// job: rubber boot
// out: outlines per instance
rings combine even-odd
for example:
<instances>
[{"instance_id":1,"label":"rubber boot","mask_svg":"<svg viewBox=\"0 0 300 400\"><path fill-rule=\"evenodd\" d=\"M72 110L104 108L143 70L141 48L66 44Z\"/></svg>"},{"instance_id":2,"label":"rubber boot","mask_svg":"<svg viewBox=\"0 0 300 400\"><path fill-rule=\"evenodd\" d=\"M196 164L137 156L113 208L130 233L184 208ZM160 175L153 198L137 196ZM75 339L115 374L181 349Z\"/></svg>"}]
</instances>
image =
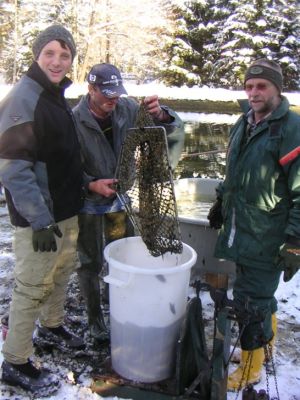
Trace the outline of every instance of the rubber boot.
<instances>
[{"instance_id":1,"label":"rubber boot","mask_svg":"<svg viewBox=\"0 0 300 400\"><path fill-rule=\"evenodd\" d=\"M78 273L79 285L81 293L84 298L86 305L88 317L88 321L90 333L93 338L100 342L104 342L109 340L109 333L106 327L101 307L100 296L100 286L99 277L97 273L91 273L85 270L79 270Z\"/></svg>"},{"instance_id":2,"label":"rubber boot","mask_svg":"<svg viewBox=\"0 0 300 400\"><path fill-rule=\"evenodd\" d=\"M91 336L100 344L106 342L110 340L110 335L108 330L105 324L103 316L101 310L101 314L97 317L99 318L92 320L94 321L89 321L89 327Z\"/></svg>"},{"instance_id":3,"label":"rubber boot","mask_svg":"<svg viewBox=\"0 0 300 400\"><path fill-rule=\"evenodd\" d=\"M275 344L277 333L277 320L276 315L274 312L272 315L272 326L273 336L269 344L271 347L272 353L274 356L275 348Z\"/></svg>"},{"instance_id":4,"label":"rubber boot","mask_svg":"<svg viewBox=\"0 0 300 400\"><path fill-rule=\"evenodd\" d=\"M267 364L270 363L272 358L275 354L275 344L277 333L277 320L276 315L274 312L272 315L272 326L273 336L267 346L267 355L266 353L265 358L264 362ZM270 370L269 372L271 372Z\"/></svg>"},{"instance_id":5,"label":"rubber boot","mask_svg":"<svg viewBox=\"0 0 300 400\"><path fill-rule=\"evenodd\" d=\"M261 373L263 365L264 357L264 348L259 348L251 351L242 350L242 354L240 366L228 377L227 388L228 391L236 391L243 388L249 383L255 384L259 382L261 378Z\"/></svg>"},{"instance_id":6,"label":"rubber boot","mask_svg":"<svg viewBox=\"0 0 300 400\"><path fill-rule=\"evenodd\" d=\"M269 343L268 344L270 347L271 355L273 355L274 357L275 351L275 344L277 332L277 320L276 315L274 312L272 315L272 326L273 336ZM237 347L236 347L231 358L231 362L236 363L240 363L241 359L241 349ZM265 358L264 362L267 363L270 361L270 357L265 357Z\"/></svg>"},{"instance_id":7,"label":"rubber boot","mask_svg":"<svg viewBox=\"0 0 300 400\"><path fill-rule=\"evenodd\" d=\"M34 399L38 394L38 397L48 397L59 389L60 385L60 380L58 376L51 373L45 369L39 369L34 366L31 361L26 362L28 363L18 365L10 363L4 360L1 367L2 369L2 375L1 379L10 385L15 386L19 386L28 391L34 393ZM16 397L20 398L19 396Z\"/></svg>"}]
</instances>

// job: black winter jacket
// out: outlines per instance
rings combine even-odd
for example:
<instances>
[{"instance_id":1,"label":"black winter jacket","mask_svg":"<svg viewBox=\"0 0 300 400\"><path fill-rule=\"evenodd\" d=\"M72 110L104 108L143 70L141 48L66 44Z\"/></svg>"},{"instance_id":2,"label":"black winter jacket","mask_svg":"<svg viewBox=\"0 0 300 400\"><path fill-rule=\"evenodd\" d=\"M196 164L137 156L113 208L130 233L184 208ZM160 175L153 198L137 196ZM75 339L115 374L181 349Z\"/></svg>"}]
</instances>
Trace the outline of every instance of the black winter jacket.
<instances>
[{"instance_id":1,"label":"black winter jacket","mask_svg":"<svg viewBox=\"0 0 300 400\"><path fill-rule=\"evenodd\" d=\"M72 113L64 97L64 89L70 85L71 81L65 78L59 87L51 83L35 61L28 71L13 88L0 104L0 180L6 189L8 204L12 225L24 227L31 225L33 229L37 230L54 222L58 222L76 215L82 205L83 191L83 175L79 144L73 119Z\"/></svg>"}]
</instances>

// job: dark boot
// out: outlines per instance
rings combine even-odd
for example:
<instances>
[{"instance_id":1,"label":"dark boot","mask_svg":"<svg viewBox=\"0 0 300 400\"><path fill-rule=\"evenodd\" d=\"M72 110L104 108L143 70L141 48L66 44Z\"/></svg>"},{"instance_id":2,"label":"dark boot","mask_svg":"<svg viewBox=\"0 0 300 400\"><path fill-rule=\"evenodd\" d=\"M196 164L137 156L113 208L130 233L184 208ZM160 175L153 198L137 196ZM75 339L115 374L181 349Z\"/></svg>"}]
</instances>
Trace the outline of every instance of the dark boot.
<instances>
[{"instance_id":1,"label":"dark boot","mask_svg":"<svg viewBox=\"0 0 300 400\"><path fill-rule=\"evenodd\" d=\"M44 397L52 394L57 391L60 386L59 378L45 369L39 369L34 366L30 360L27 363L18 365L10 363L4 360L2 364L2 381L14 386L19 386L26 390Z\"/></svg>"},{"instance_id":2,"label":"dark boot","mask_svg":"<svg viewBox=\"0 0 300 400\"><path fill-rule=\"evenodd\" d=\"M85 349L85 344L82 338L71 333L66 327L62 325L58 327L52 328L45 327L40 325L38 325L35 331L33 336L33 340L34 344L39 345L46 345L55 347L63 351L69 352L70 351L76 351Z\"/></svg>"},{"instance_id":3,"label":"dark boot","mask_svg":"<svg viewBox=\"0 0 300 400\"><path fill-rule=\"evenodd\" d=\"M106 342L110 340L110 335L105 324L104 319L102 313L101 314L97 319L93 320L89 320L89 327L91 336L92 336L97 342L102 343Z\"/></svg>"},{"instance_id":4,"label":"dark boot","mask_svg":"<svg viewBox=\"0 0 300 400\"><path fill-rule=\"evenodd\" d=\"M5 340L8 332L9 326L9 314L5 314L1 319L2 333L2 338L4 342Z\"/></svg>"},{"instance_id":5,"label":"dark boot","mask_svg":"<svg viewBox=\"0 0 300 400\"><path fill-rule=\"evenodd\" d=\"M92 273L89 271L83 269L78 271L78 276L80 289L81 293L84 298L86 305L87 310L90 333L92 337L100 342L103 342L109 340L109 333L106 327L101 307L100 294L100 288L99 275L96 273Z\"/></svg>"}]
</instances>

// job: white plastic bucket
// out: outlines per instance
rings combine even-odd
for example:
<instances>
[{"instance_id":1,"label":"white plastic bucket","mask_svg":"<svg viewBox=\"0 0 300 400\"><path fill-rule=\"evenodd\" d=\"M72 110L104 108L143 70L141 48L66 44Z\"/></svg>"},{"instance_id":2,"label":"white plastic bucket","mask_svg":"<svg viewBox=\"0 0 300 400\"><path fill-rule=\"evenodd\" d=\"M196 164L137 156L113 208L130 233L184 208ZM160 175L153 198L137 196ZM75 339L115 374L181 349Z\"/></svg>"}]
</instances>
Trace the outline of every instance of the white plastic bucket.
<instances>
[{"instance_id":1,"label":"white plastic bucket","mask_svg":"<svg viewBox=\"0 0 300 400\"><path fill-rule=\"evenodd\" d=\"M147 383L160 381L168 378L173 374L176 349L176 345L186 308L191 267L196 263L196 252L189 246L183 243L183 250L181 254L167 253L159 257L151 256L141 237L131 237L112 242L104 248L104 254L109 266L109 275L103 278L109 285L110 311L111 345L111 355L112 367L118 374L127 379Z\"/></svg>"}]
</instances>

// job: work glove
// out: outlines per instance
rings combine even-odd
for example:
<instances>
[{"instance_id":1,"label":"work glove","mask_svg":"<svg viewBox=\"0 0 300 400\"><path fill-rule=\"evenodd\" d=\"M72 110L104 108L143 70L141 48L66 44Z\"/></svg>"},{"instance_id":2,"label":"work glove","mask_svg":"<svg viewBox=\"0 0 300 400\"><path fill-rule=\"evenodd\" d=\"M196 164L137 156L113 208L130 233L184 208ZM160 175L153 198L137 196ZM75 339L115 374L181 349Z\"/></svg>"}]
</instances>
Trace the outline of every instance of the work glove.
<instances>
[{"instance_id":1,"label":"work glove","mask_svg":"<svg viewBox=\"0 0 300 400\"><path fill-rule=\"evenodd\" d=\"M62 237L62 233L57 225L53 224L36 231L33 231L32 240L32 242L33 248L35 252L39 251L43 252L46 251L48 252L53 251L53 252L57 251L57 246L56 242L55 235L59 237L60 238Z\"/></svg>"},{"instance_id":2,"label":"work glove","mask_svg":"<svg viewBox=\"0 0 300 400\"><path fill-rule=\"evenodd\" d=\"M279 253L278 262L278 267L282 269L284 272L283 278L284 282L289 282L297 272L300 267L300 239L295 238L291 236L286 243L282 246Z\"/></svg>"},{"instance_id":3,"label":"work glove","mask_svg":"<svg viewBox=\"0 0 300 400\"><path fill-rule=\"evenodd\" d=\"M217 199L213 205L210 209L207 219L209 220L210 227L216 229L220 229L222 225L223 221L222 210L222 200L221 198L217 198Z\"/></svg>"}]
</instances>

